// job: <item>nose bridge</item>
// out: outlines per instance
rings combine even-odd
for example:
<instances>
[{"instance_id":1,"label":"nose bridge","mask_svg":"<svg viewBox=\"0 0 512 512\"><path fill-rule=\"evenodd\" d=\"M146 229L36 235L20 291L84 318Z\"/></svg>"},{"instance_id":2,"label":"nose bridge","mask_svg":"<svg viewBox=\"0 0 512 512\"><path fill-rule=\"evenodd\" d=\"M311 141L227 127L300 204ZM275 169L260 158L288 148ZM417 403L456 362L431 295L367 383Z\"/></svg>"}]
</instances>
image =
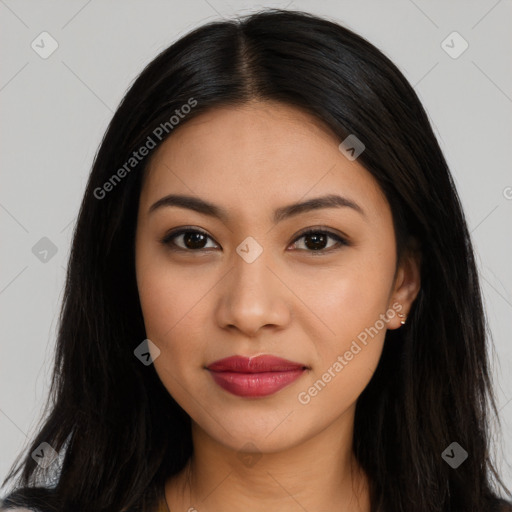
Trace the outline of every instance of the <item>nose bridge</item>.
<instances>
[{"instance_id":1,"label":"nose bridge","mask_svg":"<svg viewBox=\"0 0 512 512\"><path fill-rule=\"evenodd\" d=\"M273 293L273 284L271 281L276 278L268 268L271 264L271 251L264 247L264 243L256 241L253 237L247 237L236 249L236 254L233 255L233 262L234 266L231 278L232 280L230 293L237 295L239 299L246 295L251 296L260 301Z\"/></svg>"},{"instance_id":2,"label":"nose bridge","mask_svg":"<svg viewBox=\"0 0 512 512\"><path fill-rule=\"evenodd\" d=\"M247 333L254 333L262 326L269 324L281 325L288 320L287 308L282 296L284 288L272 271L271 251L264 248L262 243L248 237L237 248L233 256L233 267L223 288L219 321L225 326L232 325Z\"/></svg>"}]
</instances>

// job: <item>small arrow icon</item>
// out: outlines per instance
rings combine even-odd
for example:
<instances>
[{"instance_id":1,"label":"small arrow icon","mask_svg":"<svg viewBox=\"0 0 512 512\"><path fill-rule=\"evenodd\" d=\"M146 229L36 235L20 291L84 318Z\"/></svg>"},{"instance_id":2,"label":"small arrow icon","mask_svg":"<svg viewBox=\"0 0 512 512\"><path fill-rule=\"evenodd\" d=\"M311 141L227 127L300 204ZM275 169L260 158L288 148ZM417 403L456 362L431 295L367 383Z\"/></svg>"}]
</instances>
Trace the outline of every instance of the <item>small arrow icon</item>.
<instances>
[{"instance_id":1,"label":"small arrow icon","mask_svg":"<svg viewBox=\"0 0 512 512\"><path fill-rule=\"evenodd\" d=\"M453 469L457 469L468 457L468 453L461 445L456 442L452 442L442 453L441 456L447 464L451 466Z\"/></svg>"},{"instance_id":2,"label":"small arrow icon","mask_svg":"<svg viewBox=\"0 0 512 512\"><path fill-rule=\"evenodd\" d=\"M38 54L40 58L45 59L49 58L54 52L58 49L59 45L57 41L46 31L42 31L38 36L34 38L30 45L33 50Z\"/></svg>"},{"instance_id":3,"label":"small arrow icon","mask_svg":"<svg viewBox=\"0 0 512 512\"><path fill-rule=\"evenodd\" d=\"M42 237L32 248L32 252L42 263L46 263L51 260L58 250L57 246L47 237Z\"/></svg>"},{"instance_id":4,"label":"small arrow icon","mask_svg":"<svg viewBox=\"0 0 512 512\"><path fill-rule=\"evenodd\" d=\"M237 246L236 251L247 263L251 263L255 261L260 255L263 251L263 249L259 243L252 237L249 236L245 239Z\"/></svg>"},{"instance_id":5,"label":"small arrow icon","mask_svg":"<svg viewBox=\"0 0 512 512\"><path fill-rule=\"evenodd\" d=\"M146 339L138 345L134 351L134 355L146 366L150 365L160 356L160 350L150 339Z\"/></svg>"},{"instance_id":6,"label":"small arrow icon","mask_svg":"<svg viewBox=\"0 0 512 512\"><path fill-rule=\"evenodd\" d=\"M463 38L461 34L456 31L452 31L441 43L441 48L453 59L457 59L468 49L469 45L467 41Z\"/></svg>"},{"instance_id":7,"label":"small arrow icon","mask_svg":"<svg viewBox=\"0 0 512 512\"><path fill-rule=\"evenodd\" d=\"M249 442L244 445L243 450L255 450L257 451L252 453L248 452L238 452L238 456L240 459L246 466L251 467L255 465L262 456L262 455L259 451L254 443Z\"/></svg>"},{"instance_id":8,"label":"small arrow icon","mask_svg":"<svg viewBox=\"0 0 512 512\"><path fill-rule=\"evenodd\" d=\"M58 456L58 453L54 450L50 444L43 442L34 450L31 454L32 459L39 465L44 468L46 468L50 466Z\"/></svg>"},{"instance_id":9,"label":"small arrow icon","mask_svg":"<svg viewBox=\"0 0 512 512\"><path fill-rule=\"evenodd\" d=\"M339 149L343 154L349 161L353 161L357 159L361 153L365 150L365 146L361 140L354 134L350 134L348 137L339 144Z\"/></svg>"}]
</instances>

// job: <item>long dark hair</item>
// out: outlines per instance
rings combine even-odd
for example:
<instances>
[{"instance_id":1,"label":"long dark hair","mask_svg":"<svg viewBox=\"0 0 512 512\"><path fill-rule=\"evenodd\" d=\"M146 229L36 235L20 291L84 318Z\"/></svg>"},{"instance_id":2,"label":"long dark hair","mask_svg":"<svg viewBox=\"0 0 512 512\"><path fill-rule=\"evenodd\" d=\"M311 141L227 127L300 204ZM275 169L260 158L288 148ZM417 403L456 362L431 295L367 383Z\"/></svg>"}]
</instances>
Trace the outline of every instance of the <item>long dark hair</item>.
<instances>
[{"instance_id":1,"label":"long dark hair","mask_svg":"<svg viewBox=\"0 0 512 512\"><path fill-rule=\"evenodd\" d=\"M74 232L58 332L54 372L45 420L21 463L17 461L4 483L18 475L17 490L6 503L35 504L48 511L96 511L142 510L158 500L166 478L182 470L192 452L190 420L165 389L152 365L144 366L134 355L134 350L146 337L135 278L134 237L141 184L149 157L174 128L173 114L180 125L216 106L241 104L253 99L276 100L309 112L321 120L342 140L354 133L367 147L357 160L375 177L391 205L400 255L411 237L419 241L421 253L421 289L403 329L388 331L378 369L357 401L353 449L370 480L372 511L399 512L487 511L497 502L496 487L503 484L489 457L489 417L498 418L488 363L485 319L472 247L462 208L445 160L417 94L394 64L369 42L339 24L299 11L266 10L235 20L213 22L196 29L159 54L140 74L116 111L95 158ZM61 459L44 470L30 456L44 441L61 454ZM442 452L455 441L470 455L456 470L442 458ZM142 147L152 145L149 155L135 162L133 154Z\"/></svg>"}]
</instances>

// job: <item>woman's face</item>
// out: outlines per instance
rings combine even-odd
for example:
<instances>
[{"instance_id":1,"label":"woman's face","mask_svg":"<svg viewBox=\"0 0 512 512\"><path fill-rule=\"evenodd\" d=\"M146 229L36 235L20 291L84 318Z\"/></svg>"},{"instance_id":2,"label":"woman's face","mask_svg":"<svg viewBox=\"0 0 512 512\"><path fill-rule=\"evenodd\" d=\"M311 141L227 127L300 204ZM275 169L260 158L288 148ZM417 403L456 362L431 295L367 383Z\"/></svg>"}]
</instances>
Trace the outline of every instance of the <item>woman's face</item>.
<instances>
[{"instance_id":1,"label":"woman's face","mask_svg":"<svg viewBox=\"0 0 512 512\"><path fill-rule=\"evenodd\" d=\"M250 441L260 452L281 450L306 441L333 424L353 421L355 402L373 375L381 354L386 330L401 327L397 311L408 312L420 285L416 265L408 263L396 271L395 237L389 204L373 177L355 160L348 160L338 147L341 141L308 114L275 102L254 102L243 106L214 109L178 127L155 153L141 193L136 236L136 276L147 336L161 351L153 351L155 370L171 395L209 437L236 451ZM300 363L297 371L259 374L213 372L207 367L216 361L234 355L249 357L264 354ZM191 197L215 207L194 209L165 202L150 211L152 205L170 194ZM321 206L320 197L341 196L335 206ZM190 231L161 242L171 231L185 227ZM289 208L291 204L307 202L319 197L310 207ZM306 229L314 229L312 234L302 235Z\"/></svg>"}]
</instances>

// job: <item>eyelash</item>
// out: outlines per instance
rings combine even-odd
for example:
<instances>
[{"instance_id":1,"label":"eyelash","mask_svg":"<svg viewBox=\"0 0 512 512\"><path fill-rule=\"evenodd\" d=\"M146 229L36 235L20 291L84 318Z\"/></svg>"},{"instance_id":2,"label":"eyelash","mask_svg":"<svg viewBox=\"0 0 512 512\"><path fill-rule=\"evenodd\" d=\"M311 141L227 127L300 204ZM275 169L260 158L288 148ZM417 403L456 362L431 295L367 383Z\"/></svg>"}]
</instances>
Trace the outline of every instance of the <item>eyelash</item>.
<instances>
[{"instance_id":1,"label":"eyelash","mask_svg":"<svg viewBox=\"0 0 512 512\"><path fill-rule=\"evenodd\" d=\"M335 250L339 249L343 246L347 246L351 245L348 240L329 230L325 230L324 228L309 228L300 234L293 240L292 245L302 238L312 234L319 234L326 235L330 238L334 239L338 243L338 247L334 246L326 249L313 250L303 249L298 250L311 253L314 257L315 254L325 254ZM210 248L192 250L194 249L185 249L176 245L173 240L179 236L188 233L199 233L212 240L214 240L206 232L188 225L187 227L179 228L165 235L160 241L164 245L168 246L171 250L191 253L208 252Z\"/></svg>"}]
</instances>

